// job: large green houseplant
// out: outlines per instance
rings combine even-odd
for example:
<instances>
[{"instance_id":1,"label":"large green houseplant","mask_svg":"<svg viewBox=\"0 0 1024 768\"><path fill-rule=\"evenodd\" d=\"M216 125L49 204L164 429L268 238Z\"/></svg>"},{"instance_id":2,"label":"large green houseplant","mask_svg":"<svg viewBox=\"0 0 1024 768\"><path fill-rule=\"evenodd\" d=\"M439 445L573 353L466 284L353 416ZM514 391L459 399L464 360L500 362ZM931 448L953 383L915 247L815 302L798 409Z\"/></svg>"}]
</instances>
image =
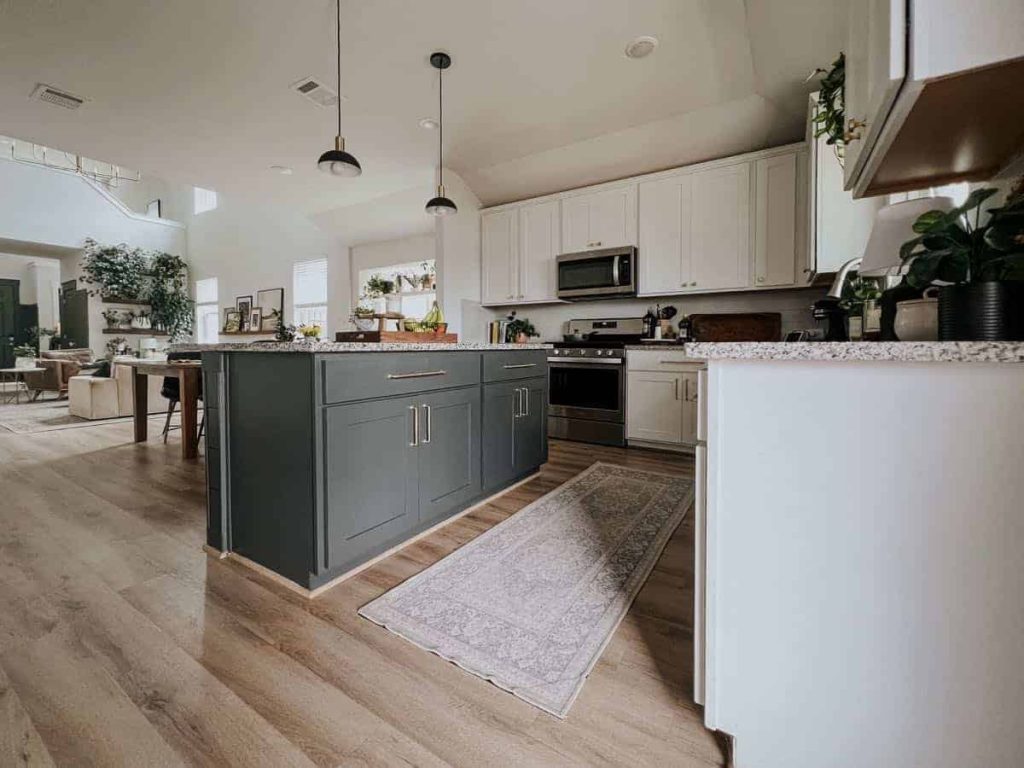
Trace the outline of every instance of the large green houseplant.
<instances>
[{"instance_id":1,"label":"large green houseplant","mask_svg":"<svg viewBox=\"0 0 1024 768\"><path fill-rule=\"evenodd\" d=\"M922 214L912 226L917 236L902 245L900 255L908 270L904 282L916 289L939 285L939 340L1024 340L1024 179L1012 191L1004 204L983 214L982 205L999 191L993 188L976 189L963 204L948 211L933 210Z\"/></svg>"}]
</instances>

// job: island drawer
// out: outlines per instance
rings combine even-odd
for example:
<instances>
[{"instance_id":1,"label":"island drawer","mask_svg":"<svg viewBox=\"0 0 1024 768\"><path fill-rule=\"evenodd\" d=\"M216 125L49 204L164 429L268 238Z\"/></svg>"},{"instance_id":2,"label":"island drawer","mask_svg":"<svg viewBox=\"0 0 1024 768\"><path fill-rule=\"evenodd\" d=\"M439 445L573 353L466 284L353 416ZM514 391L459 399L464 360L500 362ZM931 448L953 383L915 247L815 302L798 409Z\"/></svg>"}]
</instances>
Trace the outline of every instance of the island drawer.
<instances>
[{"instance_id":1,"label":"island drawer","mask_svg":"<svg viewBox=\"0 0 1024 768\"><path fill-rule=\"evenodd\" d=\"M384 352L380 353L350 353L322 356L319 361L323 402L327 404L386 397L465 386L480 383L480 352L428 352L420 353Z\"/></svg>"},{"instance_id":2,"label":"island drawer","mask_svg":"<svg viewBox=\"0 0 1024 768\"><path fill-rule=\"evenodd\" d=\"M493 382L536 377L546 375L548 350L511 350L509 351L495 351L483 353L483 381L488 382Z\"/></svg>"}]
</instances>

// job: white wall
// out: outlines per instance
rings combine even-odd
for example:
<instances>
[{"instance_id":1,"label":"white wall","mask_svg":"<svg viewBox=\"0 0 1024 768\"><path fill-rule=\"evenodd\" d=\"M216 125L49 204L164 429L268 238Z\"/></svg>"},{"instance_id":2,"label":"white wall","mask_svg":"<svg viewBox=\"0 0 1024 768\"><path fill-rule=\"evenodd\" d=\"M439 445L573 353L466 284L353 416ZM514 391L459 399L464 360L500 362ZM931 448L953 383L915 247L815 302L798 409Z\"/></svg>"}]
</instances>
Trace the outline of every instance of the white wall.
<instances>
[{"instance_id":1,"label":"white wall","mask_svg":"<svg viewBox=\"0 0 1024 768\"><path fill-rule=\"evenodd\" d=\"M329 274L327 339L333 335L333 330L343 326L348 316L348 251L303 215L286 213L272 207L261 207L220 195L217 209L190 218L188 229L188 246L193 280L217 277L220 308L234 307L238 296L254 296L261 289L285 288L285 321L291 324L293 317L293 288L292 269L295 262L327 257Z\"/></svg>"},{"instance_id":2,"label":"white wall","mask_svg":"<svg viewBox=\"0 0 1024 768\"><path fill-rule=\"evenodd\" d=\"M458 206L458 214L438 218L435 231L436 243L436 265L438 276L438 300L447 320L450 332L458 333L461 341L484 341L486 334L486 325L491 315L480 307L481 292L480 213L481 203L474 193L456 173L445 170L445 192Z\"/></svg>"}]
</instances>

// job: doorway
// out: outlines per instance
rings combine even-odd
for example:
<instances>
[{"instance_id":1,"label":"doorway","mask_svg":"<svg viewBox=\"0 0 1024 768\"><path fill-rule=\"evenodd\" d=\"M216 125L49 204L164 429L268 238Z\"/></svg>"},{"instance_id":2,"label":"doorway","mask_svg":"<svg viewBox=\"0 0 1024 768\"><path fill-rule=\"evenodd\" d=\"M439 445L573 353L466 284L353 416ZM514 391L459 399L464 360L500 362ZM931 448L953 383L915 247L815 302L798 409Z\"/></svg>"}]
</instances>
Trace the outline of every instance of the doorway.
<instances>
[{"instance_id":1,"label":"doorway","mask_svg":"<svg viewBox=\"0 0 1024 768\"><path fill-rule=\"evenodd\" d=\"M20 280L0 279L0 369L14 366L14 359L13 350L18 332L18 314L20 303Z\"/></svg>"}]
</instances>

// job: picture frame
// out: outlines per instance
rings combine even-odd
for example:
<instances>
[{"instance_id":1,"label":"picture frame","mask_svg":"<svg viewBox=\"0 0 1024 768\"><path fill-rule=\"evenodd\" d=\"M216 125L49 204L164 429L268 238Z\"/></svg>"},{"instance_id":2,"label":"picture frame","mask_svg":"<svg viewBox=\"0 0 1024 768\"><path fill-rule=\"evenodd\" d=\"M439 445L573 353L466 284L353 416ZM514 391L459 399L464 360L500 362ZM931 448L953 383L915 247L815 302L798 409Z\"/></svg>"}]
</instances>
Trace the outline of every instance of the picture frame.
<instances>
[{"instance_id":1,"label":"picture frame","mask_svg":"<svg viewBox=\"0 0 1024 768\"><path fill-rule=\"evenodd\" d=\"M262 330L262 311L260 307L254 307L250 309L248 325L248 330L254 332Z\"/></svg>"},{"instance_id":2,"label":"picture frame","mask_svg":"<svg viewBox=\"0 0 1024 768\"><path fill-rule=\"evenodd\" d=\"M224 320L223 333L237 333L242 330L241 321L241 314L237 309L228 307L224 311Z\"/></svg>"},{"instance_id":3,"label":"picture frame","mask_svg":"<svg viewBox=\"0 0 1024 768\"><path fill-rule=\"evenodd\" d=\"M256 304L261 310L261 323L259 330L270 333L276 332L278 323L283 319L284 288L258 290L256 296Z\"/></svg>"},{"instance_id":4,"label":"picture frame","mask_svg":"<svg viewBox=\"0 0 1024 768\"><path fill-rule=\"evenodd\" d=\"M244 331L249 330L249 324L250 314L253 304L253 298L251 294L247 296L240 296L236 297L236 308L240 315L240 331Z\"/></svg>"}]
</instances>

